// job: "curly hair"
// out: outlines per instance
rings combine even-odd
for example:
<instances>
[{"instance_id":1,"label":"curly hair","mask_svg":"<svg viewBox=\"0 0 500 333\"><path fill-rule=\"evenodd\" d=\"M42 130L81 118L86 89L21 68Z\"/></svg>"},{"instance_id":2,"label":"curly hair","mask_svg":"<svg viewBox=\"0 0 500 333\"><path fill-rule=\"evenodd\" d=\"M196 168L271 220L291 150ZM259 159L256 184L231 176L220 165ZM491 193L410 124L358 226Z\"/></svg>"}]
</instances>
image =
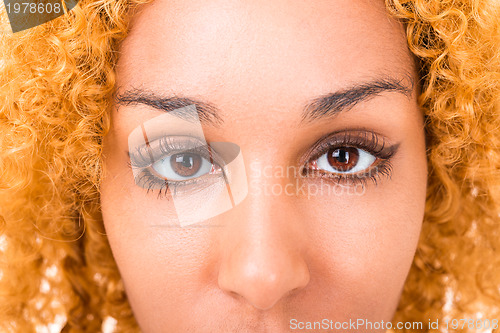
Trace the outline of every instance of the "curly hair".
<instances>
[{"instance_id":1,"label":"curly hair","mask_svg":"<svg viewBox=\"0 0 500 333\"><path fill-rule=\"evenodd\" d=\"M116 331L139 332L105 234L100 209L99 185L101 180L102 140L110 126L109 111L115 86L115 66L119 44L126 37L130 18L134 8L151 0L80 0L79 4L67 14L40 26L14 34L0 35L0 252L0 326L4 332L32 332L64 318L62 332L99 332L106 317L116 319ZM497 3L485 0L386 0L387 11L405 25L409 48L418 61L421 90L419 102L425 117L429 174L425 216L420 242L393 321L422 321L425 333L434 331L426 325L430 318L500 318L500 103L500 11Z\"/></svg>"}]
</instances>

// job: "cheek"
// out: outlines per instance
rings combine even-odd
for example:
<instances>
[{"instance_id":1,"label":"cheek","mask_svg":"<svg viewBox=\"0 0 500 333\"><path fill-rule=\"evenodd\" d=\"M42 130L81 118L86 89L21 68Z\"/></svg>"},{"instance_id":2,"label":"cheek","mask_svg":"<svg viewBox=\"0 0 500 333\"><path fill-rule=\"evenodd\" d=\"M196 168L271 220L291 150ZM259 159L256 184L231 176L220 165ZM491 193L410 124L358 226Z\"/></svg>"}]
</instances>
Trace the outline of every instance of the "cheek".
<instances>
[{"instance_id":1,"label":"cheek","mask_svg":"<svg viewBox=\"0 0 500 333\"><path fill-rule=\"evenodd\" d=\"M123 147L117 146L111 137L105 143L104 177L101 187L101 207L105 228L112 252L120 272L131 305L137 318L147 318L150 323L160 323L165 321L164 314L171 314L171 323L180 327L189 323L183 323L182 316L177 314L188 313L197 300L189 296L198 293L196 277L199 267L206 265L199 254L209 252L208 246L209 242L203 229L181 231L177 228L169 229L171 217L175 212L175 208L171 200L158 198L156 193L149 193L135 184L131 170L127 166L127 156Z\"/></svg>"},{"instance_id":2,"label":"cheek","mask_svg":"<svg viewBox=\"0 0 500 333\"><path fill-rule=\"evenodd\" d=\"M329 279L331 283L337 285L339 291L346 291L345 298L354 288L359 302L369 303L370 311L382 311L389 314L397 304L403 286L414 256L419 237L424 214L426 187L426 164L423 149L411 149L406 152L403 146L398 157L394 162L392 176L390 180L383 176L375 187L370 181L364 191L360 188L340 191L338 195L317 197L303 209L310 212L309 219L317 222L317 227L311 231L311 238L316 241L310 258L320 258L316 263L317 276Z\"/></svg>"}]
</instances>

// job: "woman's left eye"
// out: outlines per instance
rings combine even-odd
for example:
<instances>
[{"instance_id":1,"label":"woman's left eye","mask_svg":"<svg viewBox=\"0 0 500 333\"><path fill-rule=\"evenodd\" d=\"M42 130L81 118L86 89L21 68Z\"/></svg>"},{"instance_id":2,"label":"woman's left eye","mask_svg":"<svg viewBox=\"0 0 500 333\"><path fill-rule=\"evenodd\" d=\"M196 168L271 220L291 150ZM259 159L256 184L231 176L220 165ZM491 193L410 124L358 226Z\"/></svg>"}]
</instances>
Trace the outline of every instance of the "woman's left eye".
<instances>
[{"instance_id":1,"label":"woman's left eye","mask_svg":"<svg viewBox=\"0 0 500 333\"><path fill-rule=\"evenodd\" d=\"M213 163L198 154L186 152L181 152L163 158L151 165L151 168L160 176L167 180L176 181L190 180L191 179L197 178L215 171L216 167Z\"/></svg>"},{"instance_id":2,"label":"woman's left eye","mask_svg":"<svg viewBox=\"0 0 500 333\"><path fill-rule=\"evenodd\" d=\"M333 173L342 174L354 174L366 170L378 159L373 155L359 148L353 147L336 147L330 149L311 163L312 170L322 170Z\"/></svg>"}]
</instances>

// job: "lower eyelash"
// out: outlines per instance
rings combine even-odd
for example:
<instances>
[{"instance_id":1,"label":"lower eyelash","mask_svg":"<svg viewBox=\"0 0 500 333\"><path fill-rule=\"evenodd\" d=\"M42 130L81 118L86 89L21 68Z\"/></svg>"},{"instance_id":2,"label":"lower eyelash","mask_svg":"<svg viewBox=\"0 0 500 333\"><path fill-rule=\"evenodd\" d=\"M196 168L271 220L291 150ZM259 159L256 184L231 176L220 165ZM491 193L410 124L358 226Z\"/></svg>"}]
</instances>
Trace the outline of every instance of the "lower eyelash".
<instances>
[{"instance_id":1,"label":"lower eyelash","mask_svg":"<svg viewBox=\"0 0 500 333\"><path fill-rule=\"evenodd\" d=\"M178 181L167 181L152 174L147 168L143 168L140 173L135 179L135 184L142 184L140 186L146 189L148 194L151 191L158 190L157 198L160 199L166 197L167 192L169 191L175 196L180 188L195 184L202 185L205 183L202 181L197 179Z\"/></svg>"},{"instance_id":2,"label":"lower eyelash","mask_svg":"<svg viewBox=\"0 0 500 333\"><path fill-rule=\"evenodd\" d=\"M335 174L318 170L310 171L312 170L303 169L303 176L309 176L312 174L318 174L322 177L335 182L338 184L346 186L352 186L361 185L364 189L366 186L368 181L370 181L376 186L377 186L382 177L391 178L392 174L392 164L390 160L383 160L374 167L371 167L368 171L355 174ZM143 169L140 174L135 179L136 184L142 182L144 188L149 192L160 187L158 191L158 198L166 197L167 191L173 191L175 195L179 186L174 182L167 183L166 181L155 176L147 169Z\"/></svg>"},{"instance_id":3,"label":"lower eyelash","mask_svg":"<svg viewBox=\"0 0 500 333\"><path fill-rule=\"evenodd\" d=\"M392 175L392 164L390 160L388 159L381 161L376 165L371 167L367 170L362 172L353 174L331 173L327 171L317 170L312 170L304 169L304 173L303 176L319 175L321 177L335 182L340 185L347 186L353 186L360 185L364 188L367 184L368 181L371 181L376 187L383 176L390 179Z\"/></svg>"},{"instance_id":4,"label":"lower eyelash","mask_svg":"<svg viewBox=\"0 0 500 333\"><path fill-rule=\"evenodd\" d=\"M140 171L142 172L135 178L135 184L142 184L141 187L146 188L148 193L160 187L158 193L158 198L165 197L167 192L171 187L166 181L154 176L147 168Z\"/></svg>"}]
</instances>

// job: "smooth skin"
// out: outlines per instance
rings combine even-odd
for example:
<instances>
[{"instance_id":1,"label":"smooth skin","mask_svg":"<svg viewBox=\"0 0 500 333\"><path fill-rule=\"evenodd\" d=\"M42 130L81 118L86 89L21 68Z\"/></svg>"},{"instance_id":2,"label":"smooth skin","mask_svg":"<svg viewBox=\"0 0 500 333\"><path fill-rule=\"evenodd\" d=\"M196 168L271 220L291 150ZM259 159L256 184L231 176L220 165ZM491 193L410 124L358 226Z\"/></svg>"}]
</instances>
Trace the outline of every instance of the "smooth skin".
<instances>
[{"instance_id":1,"label":"smooth skin","mask_svg":"<svg viewBox=\"0 0 500 333\"><path fill-rule=\"evenodd\" d=\"M388 17L383 1L363 0L293 1L234 0L229 1L154 0L134 14L130 33L121 46L116 72L118 93L140 88L164 97L178 96L205 101L218 109L219 125L204 124L203 130L207 141L236 143L242 149L250 192L239 205L196 226L180 227L157 227L169 222L175 212L172 200L135 185L127 154L129 134L144 122L164 114L159 110L143 104L115 105L112 110L112 126L104 141L104 177L101 198L103 218L112 251L120 271L133 312L143 332L288 332L303 323L327 319L336 322L363 319L373 322L391 321L416 250L424 213L427 173L423 116L417 104L417 78L413 59L407 47L403 25ZM274 170L303 166L316 142L330 133L347 131L354 128L377 133L388 146L397 145L397 150L391 158L392 171L366 183L360 195L351 192L308 194L291 191L301 184L336 183L319 175L308 177L258 171L268 165ZM406 85L410 91L383 90L334 115L303 121L303 110L313 99L378 80L388 80ZM290 195L264 190L286 186ZM373 332L377 330L359 326L356 332Z\"/></svg>"}]
</instances>

